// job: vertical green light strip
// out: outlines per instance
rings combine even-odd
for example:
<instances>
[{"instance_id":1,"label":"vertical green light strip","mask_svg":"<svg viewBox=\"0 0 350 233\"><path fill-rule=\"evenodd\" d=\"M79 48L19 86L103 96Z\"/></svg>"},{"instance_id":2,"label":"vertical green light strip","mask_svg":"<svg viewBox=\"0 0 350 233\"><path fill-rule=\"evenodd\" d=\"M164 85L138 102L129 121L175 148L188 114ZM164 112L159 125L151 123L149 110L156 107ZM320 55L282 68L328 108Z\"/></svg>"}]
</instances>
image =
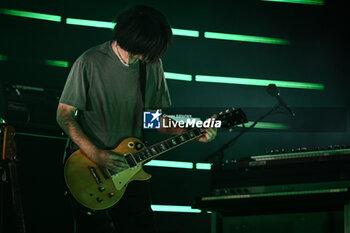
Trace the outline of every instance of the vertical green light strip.
<instances>
[{"instance_id":1,"label":"vertical green light strip","mask_svg":"<svg viewBox=\"0 0 350 233\"><path fill-rule=\"evenodd\" d=\"M260 43L273 44L284 45L288 45L291 43L287 40L283 39L266 37L254 36L245 35L233 34L224 33L212 32L204 32L204 36L205 38L214 39L228 40L235 41L249 42Z\"/></svg>"},{"instance_id":2,"label":"vertical green light strip","mask_svg":"<svg viewBox=\"0 0 350 233\"><path fill-rule=\"evenodd\" d=\"M191 206L184 206L166 205L151 205L151 207L153 211L162 212L172 212L189 213L201 213L201 210L199 209L192 209Z\"/></svg>"},{"instance_id":3,"label":"vertical green light strip","mask_svg":"<svg viewBox=\"0 0 350 233\"><path fill-rule=\"evenodd\" d=\"M288 3L301 4L318 5L324 5L324 1L322 0L261 0L264 1L275 2Z\"/></svg>"},{"instance_id":4,"label":"vertical green light strip","mask_svg":"<svg viewBox=\"0 0 350 233\"><path fill-rule=\"evenodd\" d=\"M6 55L0 54L0 61L7 61L8 59L8 57Z\"/></svg>"},{"instance_id":5,"label":"vertical green light strip","mask_svg":"<svg viewBox=\"0 0 350 233\"><path fill-rule=\"evenodd\" d=\"M172 31L173 35L180 36L195 37L199 37L199 31L191 30L184 29L180 29L172 28Z\"/></svg>"},{"instance_id":6,"label":"vertical green light strip","mask_svg":"<svg viewBox=\"0 0 350 233\"><path fill-rule=\"evenodd\" d=\"M266 86L270 84L274 84L279 87L290 88L309 89L320 90L324 90L324 85L315 83L298 82L286 81L274 80L254 79L248 78L228 77L218 76L200 75L196 75L195 77L195 81L199 82L220 83L232 84L243 85L264 86Z\"/></svg>"},{"instance_id":7,"label":"vertical green light strip","mask_svg":"<svg viewBox=\"0 0 350 233\"><path fill-rule=\"evenodd\" d=\"M66 20L66 24L74 25L85 26L93 27L104 28L113 29L115 25L115 23L111 22L104 21L92 20L83 19L71 18L67 18Z\"/></svg>"},{"instance_id":8,"label":"vertical green light strip","mask_svg":"<svg viewBox=\"0 0 350 233\"><path fill-rule=\"evenodd\" d=\"M29 18L43 20L51 21L56 22L61 22L61 16L53 15L49 14L37 13L33 12L23 11L8 9L0 9L0 14L2 14L14 16Z\"/></svg>"},{"instance_id":9,"label":"vertical green light strip","mask_svg":"<svg viewBox=\"0 0 350 233\"><path fill-rule=\"evenodd\" d=\"M164 72L165 78L168 79L176 80L185 81L192 81L192 75L184 74L176 73Z\"/></svg>"},{"instance_id":10,"label":"vertical green light strip","mask_svg":"<svg viewBox=\"0 0 350 233\"><path fill-rule=\"evenodd\" d=\"M66 68L69 66L69 63L66 61L49 60L48 60L45 60L45 64L47 65Z\"/></svg>"},{"instance_id":11,"label":"vertical green light strip","mask_svg":"<svg viewBox=\"0 0 350 233\"><path fill-rule=\"evenodd\" d=\"M148 166L163 167L174 168L191 169L193 169L193 163L189 162L170 161L165 160L152 160L144 165Z\"/></svg>"}]
</instances>

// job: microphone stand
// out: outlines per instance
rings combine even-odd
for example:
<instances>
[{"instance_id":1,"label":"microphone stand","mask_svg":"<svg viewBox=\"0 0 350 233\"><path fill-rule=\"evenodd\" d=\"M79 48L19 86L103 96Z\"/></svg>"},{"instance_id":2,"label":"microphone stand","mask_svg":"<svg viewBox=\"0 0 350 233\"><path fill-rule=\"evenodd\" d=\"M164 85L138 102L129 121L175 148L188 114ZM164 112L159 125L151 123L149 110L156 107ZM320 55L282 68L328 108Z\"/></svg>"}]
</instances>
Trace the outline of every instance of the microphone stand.
<instances>
[{"instance_id":1,"label":"microphone stand","mask_svg":"<svg viewBox=\"0 0 350 233\"><path fill-rule=\"evenodd\" d=\"M216 151L210 155L205 159L205 161L209 161L215 158L216 157L218 157L218 160L216 164L214 160L213 169L217 170L221 170L224 157L224 151L231 146L244 134L251 129L255 127L256 124L262 120L275 111L279 109L282 105L279 103L273 107L266 113L256 120L250 127L244 128L240 131L238 135L237 135L233 138L224 144Z\"/></svg>"}]
</instances>

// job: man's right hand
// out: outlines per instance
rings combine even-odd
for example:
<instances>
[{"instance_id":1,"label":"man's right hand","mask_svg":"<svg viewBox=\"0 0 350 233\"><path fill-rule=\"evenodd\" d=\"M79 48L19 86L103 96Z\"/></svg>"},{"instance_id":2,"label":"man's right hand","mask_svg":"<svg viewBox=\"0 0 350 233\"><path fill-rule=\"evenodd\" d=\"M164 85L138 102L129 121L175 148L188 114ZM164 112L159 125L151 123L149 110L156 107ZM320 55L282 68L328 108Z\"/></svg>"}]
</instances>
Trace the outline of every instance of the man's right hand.
<instances>
[{"instance_id":1,"label":"man's right hand","mask_svg":"<svg viewBox=\"0 0 350 233\"><path fill-rule=\"evenodd\" d=\"M99 150L97 154L92 158L95 162L102 166L107 168L113 171L118 172L122 171L128 168L129 168L129 166L124 157L125 156L123 156L112 151L104 150Z\"/></svg>"}]
</instances>

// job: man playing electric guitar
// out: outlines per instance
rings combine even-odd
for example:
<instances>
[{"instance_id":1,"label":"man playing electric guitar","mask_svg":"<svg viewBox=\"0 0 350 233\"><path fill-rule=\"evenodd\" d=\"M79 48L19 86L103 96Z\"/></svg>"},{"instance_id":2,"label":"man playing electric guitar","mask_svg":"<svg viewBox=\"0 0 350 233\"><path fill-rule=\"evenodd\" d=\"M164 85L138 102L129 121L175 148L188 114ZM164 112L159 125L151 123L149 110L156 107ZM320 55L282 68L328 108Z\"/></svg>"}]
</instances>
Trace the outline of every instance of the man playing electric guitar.
<instances>
[{"instance_id":1,"label":"man playing electric guitar","mask_svg":"<svg viewBox=\"0 0 350 233\"><path fill-rule=\"evenodd\" d=\"M171 102L160 58L171 44L172 38L172 31L164 16L158 11L150 7L144 6L136 6L124 12L117 17L113 40L94 47L82 54L74 63L66 82L57 111L57 121L69 138L66 149L65 157L79 149L93 162L114 172L119 172L130 167L123 156L109 151L116 147L122 138L126 136L141 138L142 118L142 110L147 109L160 109L169 107ZM125 194L118 204L107 210L95 211L90 211L70 197L76 225L76 232L92 232L96 233L113 232L155 232L154 222L148 192L148 182L142 181L134 181L129 184ZM197 140L206 143L216 137L216 130L208 127L205 134ZM146 64L145 73L146 78L144 100L140 82L141 72L141 63ZM157 131L167 134L178 134L183 133L185 129L177 128L162 128Z\"/></svg>"}]
</instances>

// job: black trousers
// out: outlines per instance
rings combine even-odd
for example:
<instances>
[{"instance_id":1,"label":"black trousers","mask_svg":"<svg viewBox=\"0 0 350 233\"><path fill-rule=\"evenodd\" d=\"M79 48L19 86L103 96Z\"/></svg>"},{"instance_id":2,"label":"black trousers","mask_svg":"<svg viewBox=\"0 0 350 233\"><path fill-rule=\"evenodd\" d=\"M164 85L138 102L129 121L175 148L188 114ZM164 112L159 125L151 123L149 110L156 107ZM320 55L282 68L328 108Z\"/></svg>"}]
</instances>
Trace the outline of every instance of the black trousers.
<instances>
[{"instance_id":1,"label":"black trousers","mask_svg":"<svg viewBox=\"0 0 350 233\"><path fill-rule=\"evenodd\" d=\"M155 227L154 215L150 205L151 204L149 196L149 181L132 181L128 186L124 195L120 201L113 207L107 210L92 211L81 205L70 195L68 194L75 222L75 233L133 233L135 232L152 233L156 232Z\"/></svg>"}]
</instances>

